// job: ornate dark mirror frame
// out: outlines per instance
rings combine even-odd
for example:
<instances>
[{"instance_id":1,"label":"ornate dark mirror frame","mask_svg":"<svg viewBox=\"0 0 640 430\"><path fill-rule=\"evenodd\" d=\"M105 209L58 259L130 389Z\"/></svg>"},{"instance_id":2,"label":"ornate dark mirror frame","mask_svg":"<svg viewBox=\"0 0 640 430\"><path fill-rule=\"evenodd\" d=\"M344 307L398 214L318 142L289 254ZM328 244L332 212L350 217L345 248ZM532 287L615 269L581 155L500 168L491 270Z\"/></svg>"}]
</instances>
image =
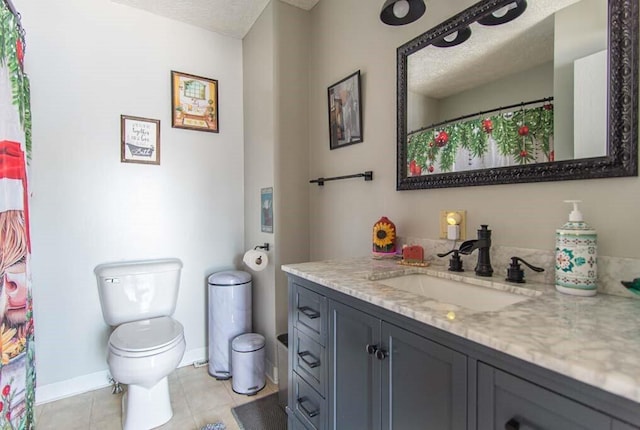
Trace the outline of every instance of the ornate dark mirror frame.
<instances>
[{"instance_id":1,"label":"ornate dark mirror frame","mask_svg":"<svg viewBox=\"0 0 640 430\"><path fill-rule=\"evenodd\" d=\"M397 190L425 189L500 184L632 176L638 176L638 0L608 0L608 66L609 81L608 88L608 127L607 156L590 158L456 172L442 173L419 176L407 176L407 56L431 44L439 37L472 24L482 16L513 2L513 0L483 0L403 45L397 49Z\"/></svg>"}]
</instances>

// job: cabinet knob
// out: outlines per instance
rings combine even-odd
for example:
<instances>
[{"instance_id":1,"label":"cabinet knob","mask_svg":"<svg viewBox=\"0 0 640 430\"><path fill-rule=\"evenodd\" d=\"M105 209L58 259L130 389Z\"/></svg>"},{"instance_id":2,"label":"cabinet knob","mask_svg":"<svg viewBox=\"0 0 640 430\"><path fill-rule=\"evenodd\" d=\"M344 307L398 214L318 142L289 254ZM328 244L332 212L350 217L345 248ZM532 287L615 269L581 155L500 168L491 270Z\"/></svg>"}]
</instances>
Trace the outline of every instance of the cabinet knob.
<instances>
[{"instance_id":1,"label":"cabinet knob","mask_svg":"<svg viewBox=\"0 0 640 430\"><path fill-rule=\"evenodd\" d=\"M511 418L505 425L505 430L519 430L520 428L520 424L515 418Z\"/></svg>"},{"instance_id":2,"label":"cabinet knob","mask_svg":"<svg viewBox=\"0 0 640 430\"><path fill-rule=\"evenodd\" d=\"M367 344L366 346L366 350L369 355L377 354L376 353L376 352L378 349L376 345Z\"/></svg>"},{"instance_id":3,"label":"cabinet knob","mask_svg":"<svg viewBox=\"0 0 640 430\"><path fill-rule=\"evenodd\" d=\"M376 358L379 360L383 360L386 358L387 354L387 352L381 349L377 349L375 353Z\"/></svg>"}]
</instances>

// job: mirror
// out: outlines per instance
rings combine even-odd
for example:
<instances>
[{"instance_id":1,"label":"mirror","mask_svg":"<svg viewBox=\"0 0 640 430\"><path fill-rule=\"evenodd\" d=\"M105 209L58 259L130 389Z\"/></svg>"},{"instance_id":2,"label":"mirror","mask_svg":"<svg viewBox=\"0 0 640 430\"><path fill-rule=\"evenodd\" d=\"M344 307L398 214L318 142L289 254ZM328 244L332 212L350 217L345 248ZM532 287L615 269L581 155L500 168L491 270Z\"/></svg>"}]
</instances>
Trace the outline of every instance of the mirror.
<instances>
[{"instance_id":1,"label":"mirror","mask_svg":"<svg viewBox=\"0 0 640 430\"><path fill-rule=\"evenodd\" d=\"M397 50L397 190L403 190L627 176L637 176L638 26L638 0L483 0L403 45Z\"/></svg>"}]
</instances>

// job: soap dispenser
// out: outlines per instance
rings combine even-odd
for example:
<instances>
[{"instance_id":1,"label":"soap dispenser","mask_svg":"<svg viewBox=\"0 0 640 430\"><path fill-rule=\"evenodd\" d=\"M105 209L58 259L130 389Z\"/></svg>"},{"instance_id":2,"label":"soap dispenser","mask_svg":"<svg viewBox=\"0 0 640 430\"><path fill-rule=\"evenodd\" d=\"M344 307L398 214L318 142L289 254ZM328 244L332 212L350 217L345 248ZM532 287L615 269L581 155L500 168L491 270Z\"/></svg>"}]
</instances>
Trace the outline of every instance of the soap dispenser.
<instances>
[{"instance_id":1,"label":"soap dispenser","mask_svg":"<svg viewBox=\"0 0 640 430\"><path fill-rule=\"evenodd\" d=\"M574 205L569 217L569 221L556 231L555 266L555 288L562 293L581 296L592 296L596 294L597 284L597 233L584 221L581 213L578 208L579 200L568 200L564 202Z\"/></svg>"}]
</instances>

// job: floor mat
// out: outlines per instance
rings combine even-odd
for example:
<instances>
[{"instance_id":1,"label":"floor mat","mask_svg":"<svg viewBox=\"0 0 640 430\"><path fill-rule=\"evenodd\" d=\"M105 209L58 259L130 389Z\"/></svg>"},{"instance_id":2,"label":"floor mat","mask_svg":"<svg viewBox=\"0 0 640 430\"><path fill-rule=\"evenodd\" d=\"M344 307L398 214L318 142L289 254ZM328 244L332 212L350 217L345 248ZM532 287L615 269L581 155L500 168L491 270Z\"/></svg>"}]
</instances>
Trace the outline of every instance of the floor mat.
<instances>
[{"instance_id":1,"label":"floor mat","mask_svg":"<svg viewBox=\"0 0 640 430\"><path fill-rule=\"evenodd\" d=\"M287 430L287 419L286 414L279 404L278 399L278 393L274 393L257 400L232 408L232 412L241 429L244 430Z\"/></svg>"}]
</instances>

